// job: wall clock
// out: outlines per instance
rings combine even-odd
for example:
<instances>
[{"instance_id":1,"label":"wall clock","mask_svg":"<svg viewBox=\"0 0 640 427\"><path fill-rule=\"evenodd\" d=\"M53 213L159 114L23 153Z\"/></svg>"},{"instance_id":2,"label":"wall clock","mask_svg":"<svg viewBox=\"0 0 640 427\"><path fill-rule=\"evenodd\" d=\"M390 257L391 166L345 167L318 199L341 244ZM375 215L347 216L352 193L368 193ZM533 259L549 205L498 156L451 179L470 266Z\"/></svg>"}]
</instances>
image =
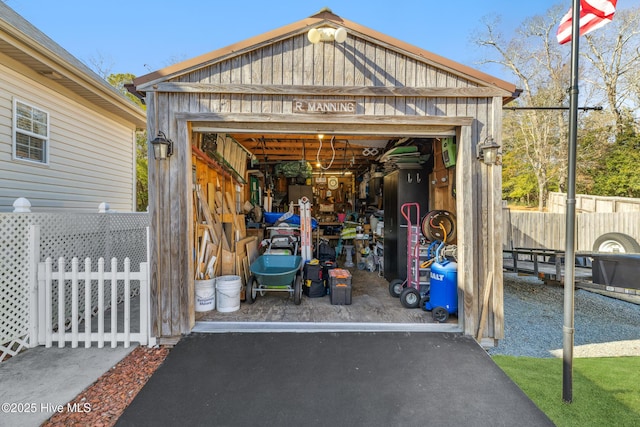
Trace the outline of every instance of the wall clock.
<instances>
[{"instance_id":1,"label":"wall clock","mask_svg":"<svg viewBox=\"0 0 640 427\"><path fill-rule=\"evenodd\" d=\"M336 190L339 186L339 182L337 177L329 177L328 180L328 188L331 190Z\"/></svg>"}]
</instances>

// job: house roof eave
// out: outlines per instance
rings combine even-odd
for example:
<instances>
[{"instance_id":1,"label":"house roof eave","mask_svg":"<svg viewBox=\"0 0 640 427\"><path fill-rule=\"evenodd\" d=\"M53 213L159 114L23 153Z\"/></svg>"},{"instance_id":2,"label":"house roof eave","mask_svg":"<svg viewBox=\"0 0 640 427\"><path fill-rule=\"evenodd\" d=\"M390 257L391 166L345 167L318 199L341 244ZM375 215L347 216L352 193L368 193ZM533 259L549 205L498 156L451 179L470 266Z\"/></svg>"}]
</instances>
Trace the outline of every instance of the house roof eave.
<instances>
[{"instance_id":1,"label":"house roof eave","mask_svg":"<svg viewBox=\"0 0 640 427\"><path fill-rule=\"evenodd\" d=\"M15 59L43 76L53 76L55 81L83 98L108 111L133 123L138 128L146 128L146 112L133 102L115 89L105 80L6 5L0 2L0 43L9 49L3 49L4 53L10 56L15 55Z\"/></svg>"}]
</instances>

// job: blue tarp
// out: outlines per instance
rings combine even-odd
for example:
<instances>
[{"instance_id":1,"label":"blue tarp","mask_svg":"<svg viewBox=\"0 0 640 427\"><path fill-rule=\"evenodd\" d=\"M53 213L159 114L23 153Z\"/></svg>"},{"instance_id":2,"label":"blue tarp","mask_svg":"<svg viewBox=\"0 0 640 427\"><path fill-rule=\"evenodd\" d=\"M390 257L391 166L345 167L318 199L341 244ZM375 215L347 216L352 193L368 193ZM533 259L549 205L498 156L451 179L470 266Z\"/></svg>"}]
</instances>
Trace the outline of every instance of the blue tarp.
<instances>
[{"instance_id":1,"label":"blue tarp","mask_svg":"<svg viewBox=\"0 0 640 427\"><path fill-rule=\"evenodd\" d=\"M281 218L288 214L287 213L279 212L264 212L265 224L273 224L277 222ZM283 222L292 225L300 225L300 216L296 214L292 214L280 222ZM318 226L317 220L311 218L312 229L316 229Z\"/></svg>"}]
</instances>

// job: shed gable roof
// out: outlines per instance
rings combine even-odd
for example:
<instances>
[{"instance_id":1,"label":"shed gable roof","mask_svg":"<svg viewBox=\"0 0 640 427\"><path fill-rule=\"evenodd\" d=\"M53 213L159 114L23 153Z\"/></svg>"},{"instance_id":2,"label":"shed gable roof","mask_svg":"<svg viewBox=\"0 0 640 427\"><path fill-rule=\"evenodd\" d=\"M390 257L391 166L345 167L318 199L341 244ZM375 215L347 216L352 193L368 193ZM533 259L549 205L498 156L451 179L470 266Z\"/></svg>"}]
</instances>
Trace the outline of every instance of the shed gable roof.
<instances>
[{"instance_id":1,"label":"shed gable roof","mask_svg":"<svg viewBox=\"0 0 640 427\"><path fill-rule=\"evenodd\" d=\"M350 35L356 36L385 48L413 58L431 67L439 69L474 83L480 86L495 87L503 90L510 95L505 96L505 102L517 97L520 91L513 84L404 42L335 15L329 9L324 9L313 16L228 46L164 68L140 77L134 80L135 91L143 92L149 87L155 84L168 81L223 61L226 61L263 47L301 34L305 34L312 28L327 26L345 28Z\"/></svg>"}]
</instances>

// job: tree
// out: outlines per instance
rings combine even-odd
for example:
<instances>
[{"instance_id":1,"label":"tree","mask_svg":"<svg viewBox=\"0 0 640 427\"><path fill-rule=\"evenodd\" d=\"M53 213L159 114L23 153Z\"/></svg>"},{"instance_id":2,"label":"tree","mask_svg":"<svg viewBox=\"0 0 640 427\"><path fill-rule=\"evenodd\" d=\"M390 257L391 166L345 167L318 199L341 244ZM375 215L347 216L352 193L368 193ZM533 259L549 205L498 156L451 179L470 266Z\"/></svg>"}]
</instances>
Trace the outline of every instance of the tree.
<instances>
[{"instance_id":1,"label":"tree","mask_svg":"<svg viewBox=\"0 0 640 427\"><path fill-rule=\"evenodd\" d=\"M518 105L529 107L559 107L567 101L565 86L568 79L568 70L566 66L566 59L555 40L555 31L562 12L557 6L552 9L544 16L535 16L524 21L517 31L517 36L507 43L497 31L499 20L485 21L483 31L476 40L477 45L491 49L492 54L482 62L501 64L514 74L523 90ZM562 114L556 111L531 110L518 112L505 117L505 123L509 122L510 132L503 132L503 141L505 148L519 152L522 155L512 160L521 162L519 169L532 171L537 183L537 194L533 195L538 202L539 209L543 210L550 187L562 184L566 169L566 144L560 143L566 134L565 121Z\"/></svg>"},{"instance_id":2,"label":"tree","mask_svg":"<svg viewBox=\"0 0 640 427\"><path fill-rule=\"evenodd\" d=\"M620 131L623 127L628 125L624 116L626 110L632 113L637 112L640 107L638 97L638 88L640 84L640 74L638 70L640 62L640 14L640 8L621 10L617 12L613 21L601 29L591 33L584 37L585 43L580 55L587 61L590 66L585 68L583 81L588 83L595 89L595 96L600 97L613 116L614 131Z\"/></svg>"},{"instance_id":3,"label":"tree","mask_svg":"<svg viewBox=\"0 0 640 427\"><path fill-rule=\"evenodd\" d=\"M616 141L611 148L610 152L604 163L605 168L595 177L594 190L595 194L603 195L629 197L640 197L640 173L638 173L638 165L640 165L640 136L636 130L633 120L628 116L624 117L619 130Z\"/></svg>"},{"instance_id":4,"label":"tree","mask_svg":"<svg viewBox=\"0 0 640 427\"><path fill-rule=\"evenodd\" d=\"M108 80L108 76L112 74L111 70L113 66L113 62L112 58L106 59L102 53L98 52L95 56L91 56L88 60L88 64L102 79Z\"/></svg>"},{"instance_id":5,"label":"tree","mask_svg":"<svg viewBox=\"0 0 640 427\"><path fill-rule=\"evenodd\" d=\"M137 132L136 139L136 211L146 211L148 204L148 139L146 130ZM145 111L147 107L136 97L131 94L124 85L131 83L135 77L133 74L128 73L126 74L111 74L106 77L107 81L122 94L138 105Z\"/></svg>"},{"instance_id":6,"label":"tree","mask_svg":"<svg viewBox=\"0 0 640 427\"><path fill-rule=\"evenodd\" d=\"M589 112L582 112L579 116L581 125L578 131L578 138L579 148L576 153L577 157L576 168L576 192L582 194L597 194L594 189L596 180L606 169L606 160L614 145L614 141L610 140L611 132L611 115L602 111L591 111Z\"/></svg>"},{"instance_id":7,"label":"tree","mask_svg":"<svg viewBox=\"0 0 640 427\"><path fill-rule=\"evenodd\" d=\"M580 103L587 106L603 105L604 110L600 112L582 112L579 117L576 188L586 193L596 192L600 195L634 194L635 182L630 161L636 158L627 128L638 130L637 114L640 109L640 29L637 24L640 19L640 7L635 9L619 10L612 23L581 38ZM523 91L516 104L522 107L568 107L568 98L570 45L559 46L555 36L558 23L565 10L554 6L543 16L535 16L524 21L516 32L516 36L507 42L498 32L499 20L485 21L483 30L475 42L489 51L488 57L480 62L500 64L512 73ZM568 127L567 114L559 111L522 110L515 112L504 112L503 147L504 157L503 178L505 197L538 201L538 209L543 209L549 191L556 189L566 192ZM531 189L530 180L524 178L533 175L537 183L535 194L527 194ZM506 152L513 152L514 156L507 156ZM515 163L507 166L506 161Z\"/></svg>"},{"instance_id":8,"label":"tree","mask_svg":"<svg viewBox=\"0 0 640 427\"><path fill-rule=\"evenodd\" d=\"M520 163L516 159L522 155L515 150L504 150L503 157L503 194L506 199L515 201L527 205L538 202L534 198L536 193L537 185L535 174L530 168L523 169L519 167Z\"/></svg>"},{"instance_id":9,"label":"tree","mask_svg":"<svg viewBox=\"0 0 640 427\"><path fill-rule=\"evenodd\" d=\"M140 212L143 211L147 211L148 205L148 140L146 131L140 132L136 135L136 211Z\"/></svg>"},{"instance_id":10,"label":"tree","mask_svg":"<svg viewBox=\"0 0 640 427\"><path fill-rule=\"evenodd\" d=\"M134 74L126 73L124 74L111 74L106 77L107 82L112 86L118 90L121 94L129 99L133 102L138 105L144 110L146 110L146 106L141 102L141 100L132 94L126 89L126 85L132 83L135 78Z\"/></svg>"},{"instance_id":11,"label":"tree","mask_svg":"<svg viewBox=\"0 0 640 427\"><path fill-rule=\"evenodd\" d=\"M585 59L582 69L582 86L589 88L589 100L593 103L600 103L606 107L602 113L589 114L589 119L582 122L583 128L579 134L578 173L577 187L586 193L607 196L638 197L638 180L637 165L638 158L637 127L634 118L640 108L640 29L637 24L640 19L640 6L633 9L619 10L611 23L600 29L585 36L581 46L581 57Z\"/></svg>"}]
</instances>

